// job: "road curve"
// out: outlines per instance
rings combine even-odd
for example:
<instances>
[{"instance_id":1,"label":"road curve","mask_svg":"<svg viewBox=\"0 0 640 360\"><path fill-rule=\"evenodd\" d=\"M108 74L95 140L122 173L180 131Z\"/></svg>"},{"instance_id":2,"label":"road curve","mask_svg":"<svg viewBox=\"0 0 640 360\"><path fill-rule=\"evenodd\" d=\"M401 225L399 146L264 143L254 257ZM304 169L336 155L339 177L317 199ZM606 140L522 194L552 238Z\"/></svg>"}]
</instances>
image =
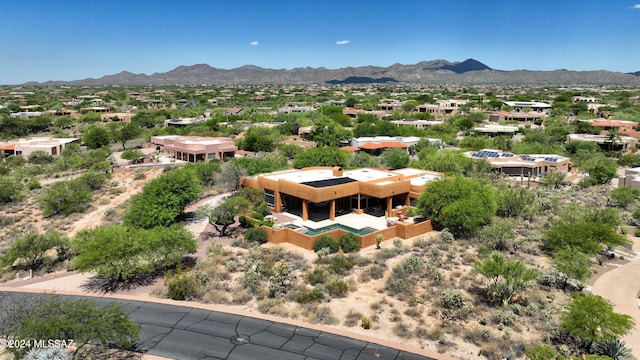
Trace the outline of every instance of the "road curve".
<instances>
[{"instance_id":1,"label":"road curve","mask_svg":"<svg viewBox=\"0 0 640 360\"><path fill-rule=\"evenodd\" d=\"M440 354L426 355L415 349L400 349L386 345L384 340L366 339L358 339L332 332L324 331L317 326L309 327L291 323L283 323L267 317L259 318L236 313L230 313L200 308L131 299L119 299L111 297L97 297L73 295L60 295L72 299L90 299L101 305L117 302L125 307L130 313L130 318L142 325L142 333L136 344L139 352L175 359L225 359L234 360L277 359L306 360L317 359L343 359L364 360L368 359L417 360L435 359L442 360L450 360L453 358ZM0 291L0 298L25 296L20 291ZM51 296L51 294L31 293L27 296Z\"/></svg>"},{"instance_id":2,"label":"road curve","mask_svg":"<svg viewBox=\"0 0 640 360\"><path fill-rule=\"evenodd\" d=\"M612 303L615 312L625 314L632 316L636 324L634 330L623 339L626 343L628 348L632 349L632 354L636 359L640 359L640 310L638 306L638 292L640 289L640 258L636 258L635 260L608 271L599 277L594 284L592 288L592 293L603 297ZM635 252L637 250L634 245Z\"/></svg>"}]
</instances>

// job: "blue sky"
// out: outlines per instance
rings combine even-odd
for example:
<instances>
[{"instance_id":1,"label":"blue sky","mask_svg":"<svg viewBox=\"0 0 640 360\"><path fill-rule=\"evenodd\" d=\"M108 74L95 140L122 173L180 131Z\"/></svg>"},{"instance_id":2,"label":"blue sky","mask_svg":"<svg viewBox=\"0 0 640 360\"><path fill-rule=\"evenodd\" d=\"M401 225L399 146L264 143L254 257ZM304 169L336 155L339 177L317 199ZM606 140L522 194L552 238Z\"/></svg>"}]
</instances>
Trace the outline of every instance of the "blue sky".
<instances>
[{"instance_id":1,"label":"blue sky","mask_svg":"<svg viewBox=\"0 0 640 360\"><path fill-rule=\"evenodd\" d=\"M205 63L214 67L228 69L250 64L268 68L322 67L337 68L349 66L411 64L426 60L443 59L455 62L473 58L495 69L506 70L524 69L533 70L606 70L626 72L640 71L640 0L538 0L534 1L506 0L481 1L477 0L336 0L298 1L291 0L179 1L157 0L82 0L4 0L0 8L0 84L17 84L29 81L74 80L113 74L124 71L149 74L168 71L178 66Z\"/></svg>"}]
</instances>

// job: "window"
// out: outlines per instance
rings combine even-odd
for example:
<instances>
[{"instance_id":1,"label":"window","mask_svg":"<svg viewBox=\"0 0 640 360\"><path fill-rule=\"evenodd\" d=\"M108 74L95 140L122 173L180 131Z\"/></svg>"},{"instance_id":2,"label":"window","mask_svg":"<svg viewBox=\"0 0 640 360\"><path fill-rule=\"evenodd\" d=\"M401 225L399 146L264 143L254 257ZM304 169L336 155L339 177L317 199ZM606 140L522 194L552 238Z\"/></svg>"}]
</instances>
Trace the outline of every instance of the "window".
<instances>
[{"instance_id":1,"label":"window","mask_svg":"<svg viewBox=\"0 0 640 360\"><path fill-rule=\"evenodd\" d=\"M264 190L265 202L271 207L275 207L275 196L274 191L266 189Z\"/></svg>"}]
</instances>

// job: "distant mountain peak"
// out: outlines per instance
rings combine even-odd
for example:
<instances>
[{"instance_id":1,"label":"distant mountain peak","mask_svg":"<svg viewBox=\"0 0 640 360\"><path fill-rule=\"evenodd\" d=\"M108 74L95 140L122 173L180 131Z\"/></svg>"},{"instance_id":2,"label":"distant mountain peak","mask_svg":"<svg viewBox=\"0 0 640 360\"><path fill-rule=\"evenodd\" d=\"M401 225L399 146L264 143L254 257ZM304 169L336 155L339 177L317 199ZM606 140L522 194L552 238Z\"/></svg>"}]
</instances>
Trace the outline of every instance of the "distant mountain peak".
<instances>
[{"instance_id":1,"label":"distant mountain peak","mask_svg":"<svg viewBox=\"0 0 640 360\"><path fill-rule=\"evenodd\" d=\"M508 71L495 70L477 60L470 58L460 62L452 62L442 59L421 62L406 65L398 63L385 67L369 65L365 66L330 69L323 67L302 67L287 69L276 69L264 68L254 65L246 65L232 69L214 68L207 64L197 64L189 66L179 66L170 71L148 75L124 71L117 74L104 76L98 79L88 79L73 81L50 81L45 84L92 85L152 85L249 84L253 85L268 84L314 84L327 83L332 84L385 83L398 82L422 84L510 84L514 83L531 84L605 84L640 85L640 72L631 74L606 71L571 71L567 70L545 71L520 70Z\"/></svg>"},{"instance_id":2,"label":"distant mountain peak","mask_svg":"<svg viewBox=\"0 0 640 360\"><path fill-rule=\"evenodd\" d=\"M474 59L470 58L462 62L442 66L442 69L452 71L458 74L462 74L471 71L492 70L491 68L484 64Z\"/></svg>"}]
</instances>

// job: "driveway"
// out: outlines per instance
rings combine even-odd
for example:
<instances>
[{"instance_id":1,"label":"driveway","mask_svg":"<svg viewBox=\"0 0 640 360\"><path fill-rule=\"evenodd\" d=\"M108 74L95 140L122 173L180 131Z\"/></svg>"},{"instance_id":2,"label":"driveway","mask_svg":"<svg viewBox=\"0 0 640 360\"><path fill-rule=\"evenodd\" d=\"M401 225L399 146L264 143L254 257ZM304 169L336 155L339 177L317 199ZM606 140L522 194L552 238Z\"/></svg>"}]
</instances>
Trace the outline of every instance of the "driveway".
<instances>
[{"instance_id":1,"label":"driveway","mask_svg":"<svg viewBox=\"0 0 640 360\"><path fill-rule=\"evenodd\" d=\"M615 312L625 314L632 316L635 321L636 325L632 332L622 339L626 342L628 348L632 349L633 356L637 359L640 359L640 311L638 301L638 293L640 289L640 257L636 257L634 260L619 267L613 269L603 274L597 279L592 288L592 293L598 295L608 300L612 303ZM640 244L637 240L633 246L633 250L637 255L640 250Z\"/></svg>"}]
</instances>

